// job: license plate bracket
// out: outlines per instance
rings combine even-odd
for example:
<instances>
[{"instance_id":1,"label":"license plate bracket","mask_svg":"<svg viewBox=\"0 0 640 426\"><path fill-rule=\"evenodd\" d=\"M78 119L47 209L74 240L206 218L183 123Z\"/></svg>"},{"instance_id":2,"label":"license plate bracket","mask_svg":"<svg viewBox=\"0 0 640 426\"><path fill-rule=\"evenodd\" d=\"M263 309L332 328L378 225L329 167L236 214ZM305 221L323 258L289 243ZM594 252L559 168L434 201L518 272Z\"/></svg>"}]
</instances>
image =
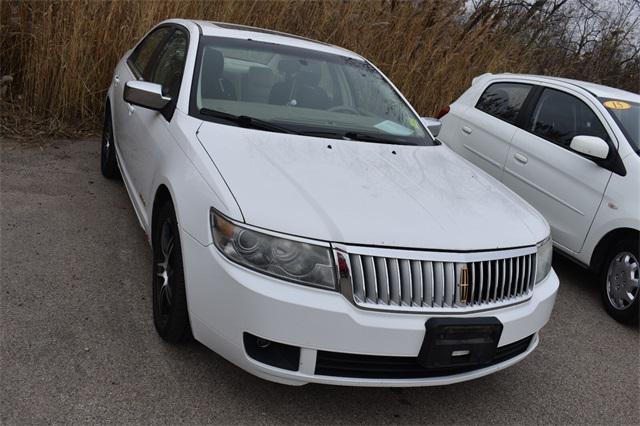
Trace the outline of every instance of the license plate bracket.
<instances>
[{"instance_id":1,"label":"license plate bracket","mask_svg":"<svg viewBox=\"0 0 640 426\"><path fill-rule=\"evenodd\" d=\"M445 317L441 318L430 318L425 325L425 337L417 361L424 367L430 369L454 368L480 366L489 363L493 360L503 327L502 323L496 317L462 318L456 318Z\"/></svg>"}]
</instances>

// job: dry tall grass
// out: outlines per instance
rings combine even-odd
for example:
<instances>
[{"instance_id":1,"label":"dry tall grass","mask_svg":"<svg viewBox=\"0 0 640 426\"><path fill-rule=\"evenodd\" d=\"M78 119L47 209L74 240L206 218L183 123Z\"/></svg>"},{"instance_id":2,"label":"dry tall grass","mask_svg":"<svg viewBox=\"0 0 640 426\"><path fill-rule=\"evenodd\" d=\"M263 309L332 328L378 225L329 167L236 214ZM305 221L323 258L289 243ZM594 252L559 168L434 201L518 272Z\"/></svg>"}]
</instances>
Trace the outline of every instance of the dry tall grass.
<instances>
[{"instance_id":1,"label":"dry tall grass","mask_svg":"<svg viewBox=\"0 0 640 426\"><path fill-rule=\"evenodd\" d=\"M362 54L372 60L394 81L421 113L431 114L456 97L468 86L472 77L482 73L503 71L520 72L533 70L536 59L532 49L523 50L521 42L507 31L499 31L499 15L488 15L480 19L464 14L465 0L397 1L263 1L257 0L185 1L103 1L92 0L50 1L3 1L0 6L1 16L0 75L12 75L13 80L4 98L12 101L3 110L3 133L38 120L48 133L59 133L65 129L94 130L99 124L106 90L114 67L119 57L154 24L168 17L178 17L225 21L263 27L297 34L342 46Z\"/></svg>"}]
</instances>

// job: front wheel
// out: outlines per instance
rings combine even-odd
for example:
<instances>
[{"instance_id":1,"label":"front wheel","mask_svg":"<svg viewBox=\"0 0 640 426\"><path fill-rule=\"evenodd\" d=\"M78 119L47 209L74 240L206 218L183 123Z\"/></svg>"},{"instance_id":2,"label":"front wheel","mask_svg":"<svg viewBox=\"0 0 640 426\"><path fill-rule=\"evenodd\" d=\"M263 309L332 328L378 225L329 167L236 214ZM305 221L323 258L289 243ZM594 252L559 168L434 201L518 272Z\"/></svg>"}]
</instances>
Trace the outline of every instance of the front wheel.
<instances>
[{"instance_id":1,"label":"front wheel","mask_svg":"<svg viewBox=\"0 0 640 426\"><path fill-rule=\"evenodd\" d=\"M191 337L191 333L186 296L181 247L175 211L171 202L166 202L161 208L154 223L153 236L153 272L152 281L153 285L152 292L154 325L160 337L169 342L176 343L187 340Z\"/></svg>"},{"instance_id":2,"label":"front wheel","mask_svg":"<svg viewBox=\"0 0 640 426\"><path fill-rule=\"evenodd\" d=\"M639 254L639 241L632 239L620 240L613 246L608 255L603 266L601 277L603 301L606 309L611 316L618 321L626 323L637 323L639 318L639 308L640 288L639 277L640 273Z\"/></svg>"}]
</instances>

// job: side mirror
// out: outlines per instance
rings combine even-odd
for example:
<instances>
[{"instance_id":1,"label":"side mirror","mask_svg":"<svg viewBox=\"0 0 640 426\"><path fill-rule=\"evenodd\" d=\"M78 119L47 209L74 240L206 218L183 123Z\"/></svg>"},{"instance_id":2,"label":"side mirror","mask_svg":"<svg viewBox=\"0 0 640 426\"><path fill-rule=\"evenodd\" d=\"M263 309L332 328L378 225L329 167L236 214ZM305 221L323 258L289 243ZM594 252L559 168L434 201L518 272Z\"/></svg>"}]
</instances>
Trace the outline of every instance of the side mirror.
<instances>
[{"instance_id":1,"label":"side mirror","mask_svg":"<svg viewBox=\"0 0 640 426\"><path fill-rule=\"evenodd\" d=\"M149 82L133 80L126 83L123 95L125 101L135 105L154 110L162 110L171 100L171 98L163 96L162 91L162 86L159 84Z\"/></svg>"},{"instance_id":2,"label":"side mirror","mask_svg":"<svg viewBox=\"0 0 640 426\"><path fill-rule=\"evenodd\" d=\"M600 159L607 159L609 152L609 145L601 138L592 136L578 135L573 138L570 144L570 148L575 151L586 155L592 157Z\"/></svg>"},{"instance_id":3,"label":"side mirror","mask_svg":"<svg viewBox=\"0 0 640 426\"><path fill-rule=\"evenodd\" d=\"M438 136L442 126L442 124L440 120L430 117L422 117L421 119L423 124L427 127L434 137Z\"/></svg>"}]
</instances>

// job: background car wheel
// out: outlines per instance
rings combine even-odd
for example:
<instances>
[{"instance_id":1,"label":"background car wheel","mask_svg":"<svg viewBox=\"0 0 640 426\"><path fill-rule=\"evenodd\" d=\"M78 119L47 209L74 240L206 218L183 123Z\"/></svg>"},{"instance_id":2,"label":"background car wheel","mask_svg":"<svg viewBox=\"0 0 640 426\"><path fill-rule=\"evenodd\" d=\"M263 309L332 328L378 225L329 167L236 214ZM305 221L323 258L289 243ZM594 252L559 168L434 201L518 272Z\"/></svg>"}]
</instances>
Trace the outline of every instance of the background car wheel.
<instances>
[{"instance_id":1,"label":"background car wheel","mask_svg":"<svg viewBox=\"0 0 640 426\"><path fill-rule=\"evenodd\" d=\"M182 342L191 338L191 332L188 314L180 241L174 208L170 201L162 206L154 223L153 236L153 275L152 279L153 287L153 316L155 328L160 336L165 340L172 343Z\"/></svg>"},{"instance_id":2,"label":"background car wheel","mask_svg":"<svg viewBox=\"0 0 640 426\"><path fill-rule=\"evenodd\" d=\"M601 272L602 291L603 301L608 312L613 318L621 322L630 323L637 323L639 316L640 282L640 270L639 241L633 239L621 240L613 246L606 259Z\"/></svg>"},{"instance_id":3,"label":"background car wheel","mask_svg":"<svg viewBox=\"0 0 640 426\"><path fill-rule=\"evenodd\" d=\"M110 111L108 105L105 112L101 148L101 172L106 178L113 179L118 179L120 175L116 158L113 134L113 130Z\"/></svg>"}]
</instances>

